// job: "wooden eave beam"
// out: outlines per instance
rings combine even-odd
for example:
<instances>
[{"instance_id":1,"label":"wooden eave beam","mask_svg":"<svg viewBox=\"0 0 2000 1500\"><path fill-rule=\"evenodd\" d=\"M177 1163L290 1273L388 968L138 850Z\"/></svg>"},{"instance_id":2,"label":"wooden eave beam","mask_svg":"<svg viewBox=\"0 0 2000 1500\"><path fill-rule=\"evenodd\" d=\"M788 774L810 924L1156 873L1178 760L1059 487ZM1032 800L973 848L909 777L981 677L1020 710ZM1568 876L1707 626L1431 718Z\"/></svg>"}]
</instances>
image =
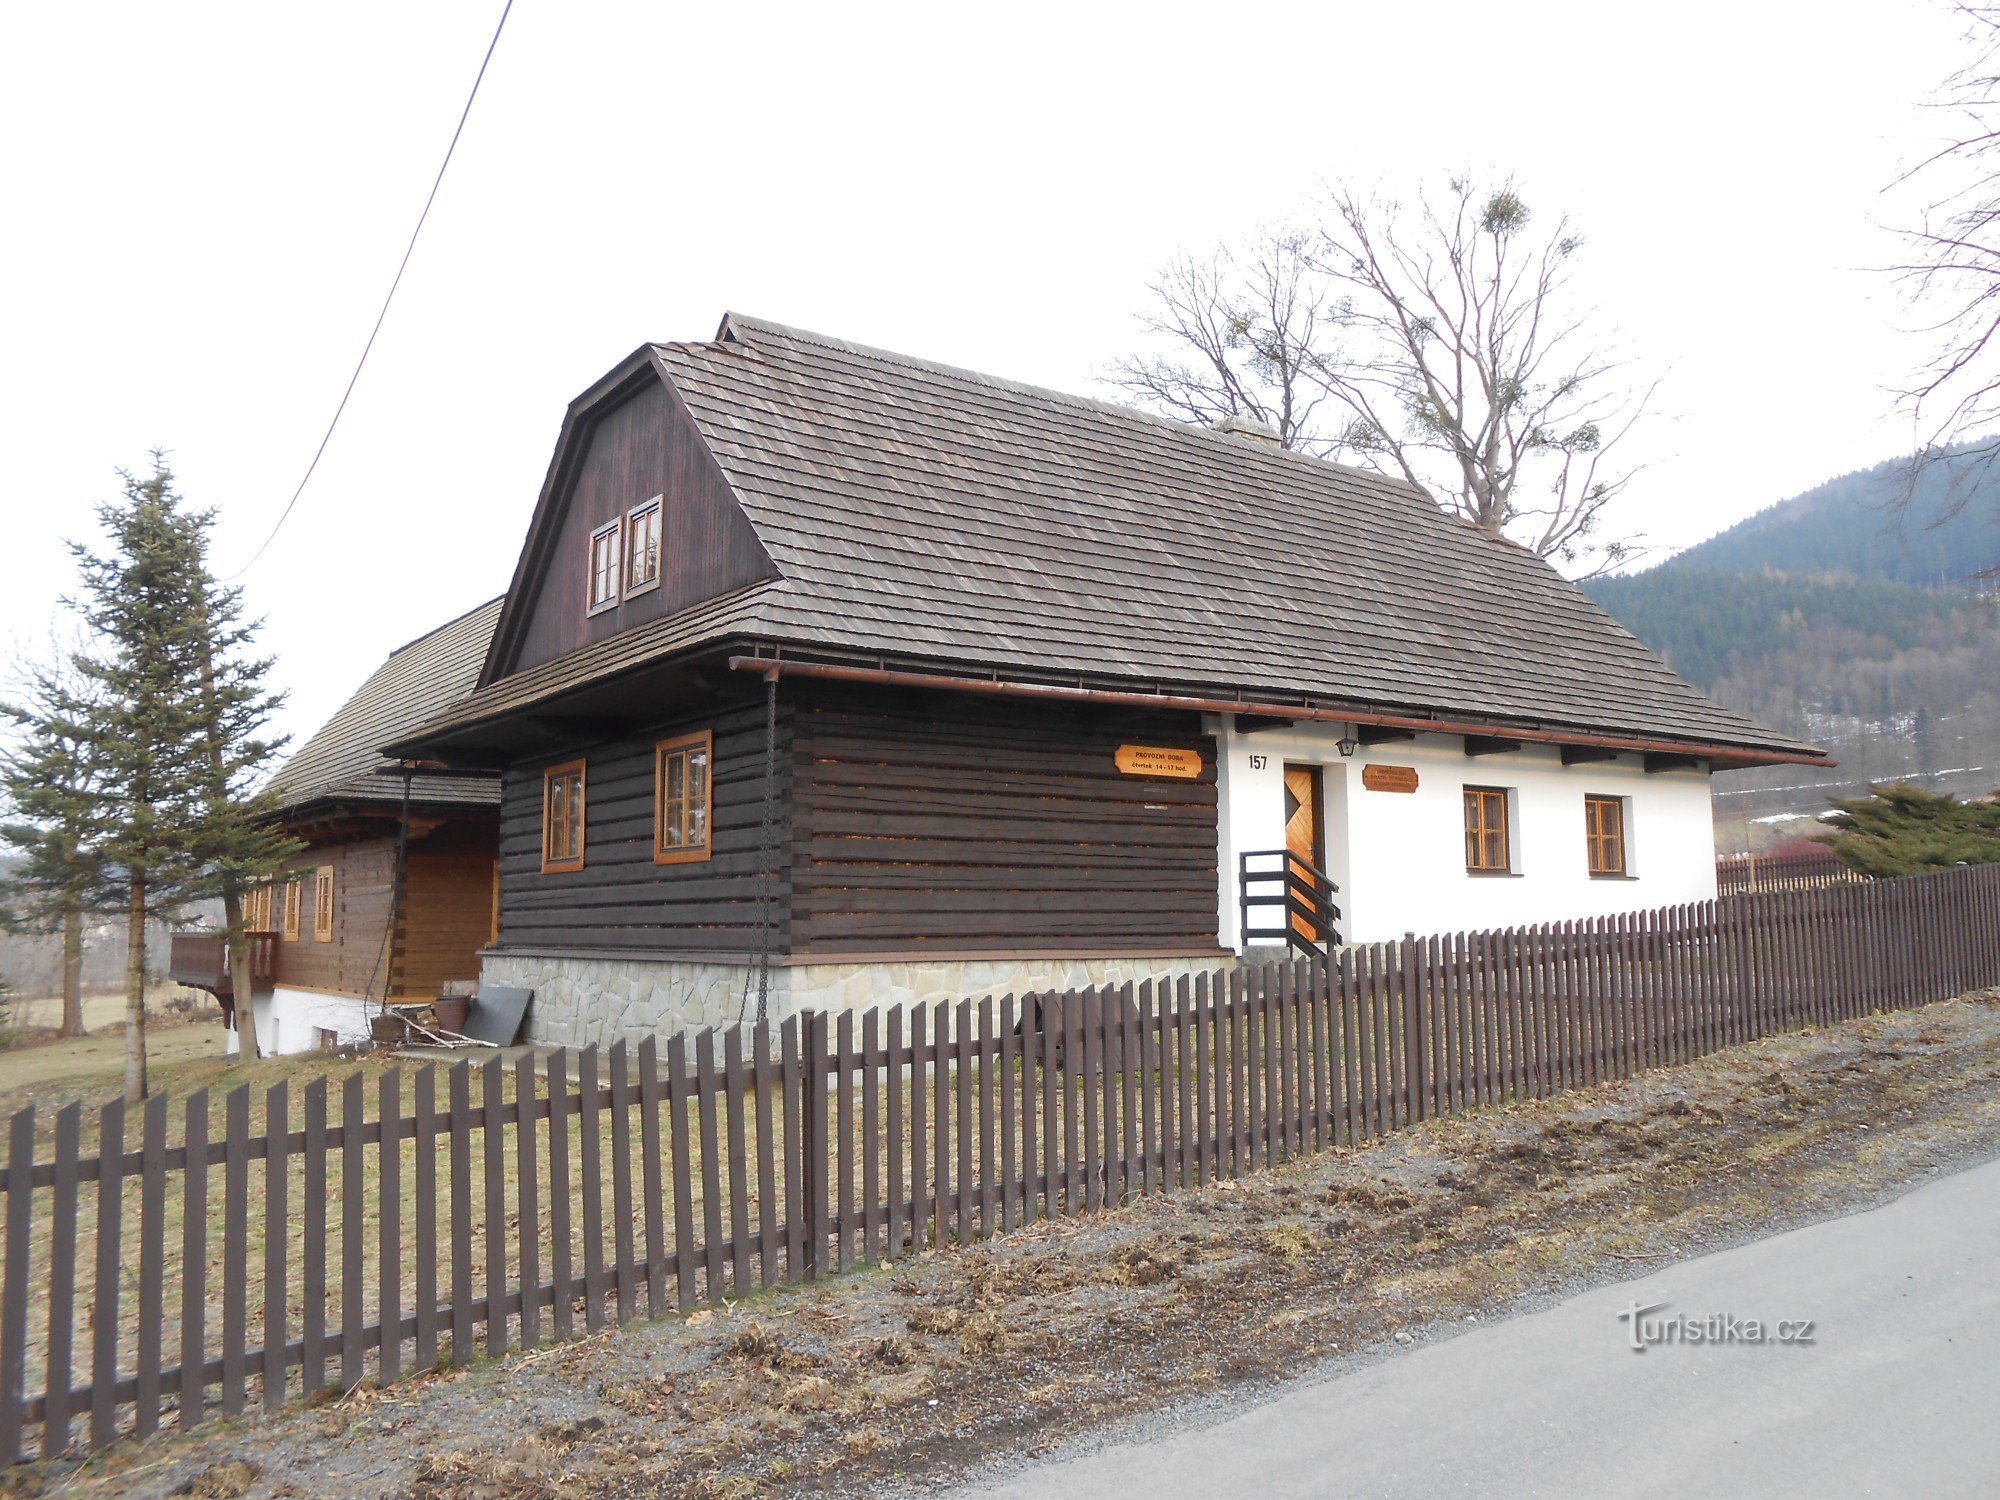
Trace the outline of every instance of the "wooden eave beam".
<instances>
[{"instance_id":1,"label":"wooden eave beam","mask_svg":"<svg viewBox=\"0 0 2000 1500\"><path fill-rule=\"evenodd\" d=\"M1524 740L1485 735L1467 734L1464 738L1464 752L1467 757L1475 757L1519 751L1524 747Z\"/></svg>"},{"instance_id":2,"label":"wooden eave beam","mask_svg":"<svg viewBox=\"0 0 2000 1500\"><path fill-rule=\"evenodd\" d=\"M1355 738L1364 746L1396 741L1415 741L1416 730L1385 725L1359 724L1354 729Z\"/></svg>"},{"instance_id":3,"label":"wooden eave beam","mask_svg":"<svg viewBox=\"0 0 2000 1500\"><path fill-rule=\"evenodd\" d=\"M1653 752L1644 755L1644 770L1650 774L1683 769L1700 769L1704 764L1700 757L1686 754Z\"/></svg>"},{"instance_id":4,"label":"wooden eave beam","mask_svg":"<svg viewBox=\"0 0 2000 1500\"><path fill-rule=\"evenodd\" d=\"M1613 760L1622 752L1605 746L1564 744L1560 749L1561 763L1565 766Z\"/></svg>"},{"instance_id":5,"label":"wooden eave beam","mask_svg":"<svg viewBox=\"0 0 2000 1500\"><path fill-rule=\"evenodd\" d=\"M774 657L736 654L728 660L732 670L913 689L945 689L969 694L1201 713L1267 714L1306 721L1386 726L1418 732L1487 736L1501 726L1356 709L1088 687ZM1730 768L1791 763L1830 768L1838 763L1824 754L1610 734L1505 725L1505 735L1520 742L1599 745L1620 751L1672 753Z\"/></svg>"},{"instance_id":6,"label":"wooden eave beam","mask_svg":"<svg viewBox=\"0 0 2000 1500\"><path fill-rule=\"evenodd\" d=\"M1259 714L1240 714L1235 716L1235 727L1239 733L1253 733L1270 730L1291 728L1297 723L1296 719L1282 716Z\"/></svg>"}]
</instances>

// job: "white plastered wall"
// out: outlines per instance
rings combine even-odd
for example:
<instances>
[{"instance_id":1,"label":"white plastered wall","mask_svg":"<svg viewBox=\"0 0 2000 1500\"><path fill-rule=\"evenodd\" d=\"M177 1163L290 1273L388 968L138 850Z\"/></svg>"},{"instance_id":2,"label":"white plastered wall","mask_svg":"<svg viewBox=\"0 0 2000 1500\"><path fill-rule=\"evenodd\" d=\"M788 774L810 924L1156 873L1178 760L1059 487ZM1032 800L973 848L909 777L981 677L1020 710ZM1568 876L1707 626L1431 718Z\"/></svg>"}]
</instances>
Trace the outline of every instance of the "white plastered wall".
<instances>
[{"instance_id":1,"label":"white plastered wall","mask_svg":"<svg viewBox=\"0 0 2000 1500\"><path fill-rule=\"evenodd\" d=\"M1241 733L1228 715L1213 722L1219 746L1220 853L1219 932L1223 946L1241 950L1237 876L1241 852L1284 848L1283 768L1287 763L1320 765L1324 790L1327 872L1339 886L1340 934L1346 942L1376 942L1417 933L1452 932L1585 917L1705 900L1716 894L1709 775L1699 768L1646 773L1640 754L1564 767L1557 746L1529 745L1517 751L1468 758L1461 736L1433 735L1360 747L1344 760L1336 745L1350 730L1336 723L1312 723ZM1465 871L1463 790L1468 784L1509 790L1514 871L1503 876ZM1587 793L1626 798L1628 879L1593 878L1587 871L1583 800ZM1370 762L1413 767L1419 788L1409 793L1367 790L1361 772Z\"/></svg>"},{"instance_id":2,"label":"white plastered wall","mask_svg":"<svg viewBox=\"0 0 2000 1500\"><path fill-rule=\"evenodd\" d=\"M314 1051L320 1046L319 1031L333 1031L340 1045L368 1040L370 1033L370 1006L360 997L278 987L270 994L257 997L253 1003L259 1048L264 1055L286 1055ZM226 1032L226 1055L236 1055L240 1046L239 1032Z\"/></svg>"}]
</instances>

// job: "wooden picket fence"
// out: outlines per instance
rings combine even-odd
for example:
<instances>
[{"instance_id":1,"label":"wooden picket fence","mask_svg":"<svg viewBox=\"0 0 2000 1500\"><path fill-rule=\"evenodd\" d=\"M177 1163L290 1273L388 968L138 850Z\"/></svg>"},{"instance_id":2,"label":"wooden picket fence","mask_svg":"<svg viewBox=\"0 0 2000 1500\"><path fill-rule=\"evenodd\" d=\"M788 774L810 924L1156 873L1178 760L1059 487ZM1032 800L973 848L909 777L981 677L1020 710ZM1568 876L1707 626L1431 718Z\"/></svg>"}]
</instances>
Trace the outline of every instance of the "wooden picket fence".
<instances>
[{"instance_id":1,"label":"wooden picket fence","mask_svg":"<svg viewBox=\"0 0 2000 1500\"><path fill-rule=\"evenodd\" d=\"M1220 970L1164 984L788 1019L776 1031L738 1028L596 1050L347 1078L226 1093L217 1131L208 1094L94 1110L87 1157L82 1107L16 1113L8 1124L0 1289L0 1459L50 1454L317 1394L751 1292L1248 1171L1447 1113L1584 1086L1770 1034L2000 985L2000 865L1820 890L1759 894L1614 918L1360 946L1296 965Z\"/></svg>"}]
</instances>

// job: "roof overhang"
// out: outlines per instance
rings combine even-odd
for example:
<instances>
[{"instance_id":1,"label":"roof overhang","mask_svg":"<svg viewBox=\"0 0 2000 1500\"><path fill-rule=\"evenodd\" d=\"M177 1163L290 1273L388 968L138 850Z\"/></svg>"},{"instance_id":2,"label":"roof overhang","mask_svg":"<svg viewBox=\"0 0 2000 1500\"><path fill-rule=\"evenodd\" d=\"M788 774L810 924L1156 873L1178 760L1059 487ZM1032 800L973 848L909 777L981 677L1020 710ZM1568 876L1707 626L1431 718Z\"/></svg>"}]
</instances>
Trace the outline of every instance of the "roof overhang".
<instances>
[{"instance_id":1,"label":"roof overhang","mask_svg":"<svg viewBox=\"0 0 2000 1500\"><path fill-rule=\"evenodd\" d=\"M990 675L965 675L887 665L804 659L768 654L738 654L728 658L731 670L761 675L1040 700L1254 716L1263 719L1320 721L1425 733L1444 733L1660 756L1686 756L1722 770L1781 764L1834 765L1832 758L1817 750L1745 745L1648 734L1344 702L1248 695L1220 696L1179 690L1168 684L1118 687L1036 681Z\"/></svg>"}]
</instances>

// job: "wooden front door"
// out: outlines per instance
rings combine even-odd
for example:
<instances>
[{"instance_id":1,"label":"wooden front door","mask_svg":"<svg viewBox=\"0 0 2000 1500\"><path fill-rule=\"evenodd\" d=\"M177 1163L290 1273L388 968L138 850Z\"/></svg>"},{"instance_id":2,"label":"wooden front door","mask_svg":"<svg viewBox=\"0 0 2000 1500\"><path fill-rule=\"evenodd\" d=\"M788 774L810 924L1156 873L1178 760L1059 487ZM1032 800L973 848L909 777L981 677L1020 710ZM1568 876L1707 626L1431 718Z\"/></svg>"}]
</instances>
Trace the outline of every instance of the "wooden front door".
<instances>
[{"instance_id":1,"label":"wooden front door","mask_svg":"<svg viewBox=\"0 0 2000 1500\"><path fill-rule=\"evenodd\" d=\"M1287 765L1284 770L1287 850L1292 862L1292 874L1315 890L1319 880L1309 872L1323 867L1324 841L1320 768L1313 766ZM1292 926L1309 942L1320 942L1321 935L1315 926L1302 917L1295 915L1291 919Z\"/></svg>"}]
</instances>

